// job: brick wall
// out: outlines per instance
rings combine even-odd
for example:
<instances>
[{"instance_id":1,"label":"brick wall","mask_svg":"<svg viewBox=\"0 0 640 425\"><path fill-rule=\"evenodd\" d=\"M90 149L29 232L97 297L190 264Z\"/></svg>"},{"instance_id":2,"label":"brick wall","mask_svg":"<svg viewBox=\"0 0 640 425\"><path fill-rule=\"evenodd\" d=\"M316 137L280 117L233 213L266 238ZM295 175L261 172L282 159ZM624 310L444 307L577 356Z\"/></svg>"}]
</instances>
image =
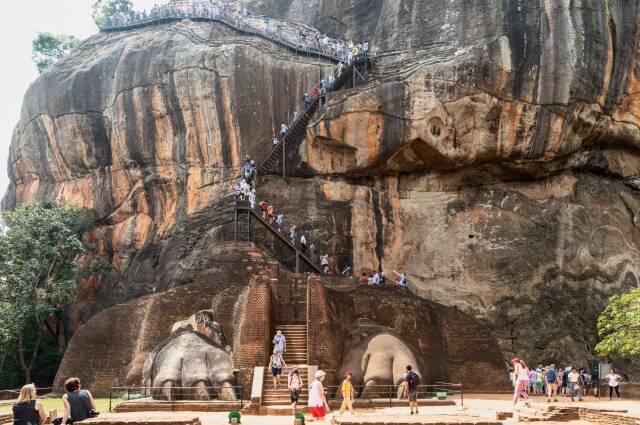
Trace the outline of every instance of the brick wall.
<instances>
[{"instance_id":1,"label":"brick wall","mask_svg":"<svg viewBox=\"0 0 640 425\"><path fill-rule=\"evenodd\" d=\"M331 307L328 301L327 294L327 290L318 276L309 276L308 281L307 315L308 331L308 360L310 365L316 365L325 370L339 370L342 360L341 345L340 343L344 337L340 333L336 321L337 318L332 315L330 311Z\"/></svg>"},{"instance_id":2,"label":"brick wall","mask_svg":"<svg viewBox=\"0 0 640 425\"><path fill-rule=\"evenodd\" d=\"M640 418L627 415L621 412L614 412L603 409L580 407L554 406L550 406L549 411L552 415L554 421L562 420L560 421L581 420L596 424L611 425L640 425Z\"/></svg>"},{"instance_id":3,"label":"brick wall","mask_svg":"<svg viewBox=\"0 0 640 425\"><path fill-rule=\"evenodd\" d=\"M270 350L270 333L271 325L270 321L271 313L271 290L269 280L263 276L253 278L248 291L247 302L242 311L242 317L234 352L234 363L236 368L252 370L255 366L264 365L268 362Z\"/></svg>"},{"instance_id":4,"label":"brick wall","mask_svg":"<svg viewBox=\"0 0 640 425\"><path fill-rule=\"evenodd\" d=\"M391 328L410 348L416 356L425 384L441 381L463 383L466 389L496 390L509 385L505 377L502 352L487 325L456 309L429 302L397 287L357 287L346 291L347 285L336 285L337 290L323 286L324 277L311 276L308 281L309 301L308 307L309 327L309 364L316 364L326 369L337 370L341 367L347 335L361 318L386 328Z\"/></svg>"},{"instance_id":5,"label":"brick wall","mask_svg":"<svg viewBox=\"0 0 640 425\"><path fill-rule=\"evenodd\" d=\"M98 395L107 395L111 386L120 385L140 385L142 381L142 369L149 352L159 343L169 336L173 323L183 319L200 310L213 308L217 320L222 326L227 340L236 351L242 343L241 335L250 321L244 322L244 318L266 317L253 308L268 309L268 286L265 282L272 276L277 276L277 264L266 259L263 253L251 245L227 243L215 247L214 259L207 269L194 278L194 282L165 292L148 296L109 308L95 316L79 329L70 342L54 382L54 389L61 392L64 381L70 376L79 376L84 386ZM264 363L264 357L254 353L252 357L240 350L240 364L252 367L257 363ZM268 321L254 326L262 327L257 333L264 335L269 326ZM238 375L241 380L252 379L243 372ZM251 286L254 276L257 282ZM264 350L265 341L259 350Z\"/></svg>"}]
</instances>

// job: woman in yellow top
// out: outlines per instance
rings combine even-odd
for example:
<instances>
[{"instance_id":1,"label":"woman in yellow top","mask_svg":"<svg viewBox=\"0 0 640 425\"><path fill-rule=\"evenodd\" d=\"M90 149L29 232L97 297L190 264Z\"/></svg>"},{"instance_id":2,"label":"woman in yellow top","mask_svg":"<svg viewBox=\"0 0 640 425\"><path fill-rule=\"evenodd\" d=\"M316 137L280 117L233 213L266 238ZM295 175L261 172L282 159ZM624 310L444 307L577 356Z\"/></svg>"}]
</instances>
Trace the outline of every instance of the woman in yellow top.
<instances>
[{"instance_id":1,"label":"woman in yellow top","mask_svg":"<svg viewBox=\"0 0 640 425\"><path fill-rule=\"evenodd\" d=\"M341 390L343 401L339 412L339 416L343 414L346 408L348 408L351 414L354 414L352 403L354 392L353 386L351 381L352 377L352 372L346 372L345 377L342 384Z\"/></svg>"}]
</instances>

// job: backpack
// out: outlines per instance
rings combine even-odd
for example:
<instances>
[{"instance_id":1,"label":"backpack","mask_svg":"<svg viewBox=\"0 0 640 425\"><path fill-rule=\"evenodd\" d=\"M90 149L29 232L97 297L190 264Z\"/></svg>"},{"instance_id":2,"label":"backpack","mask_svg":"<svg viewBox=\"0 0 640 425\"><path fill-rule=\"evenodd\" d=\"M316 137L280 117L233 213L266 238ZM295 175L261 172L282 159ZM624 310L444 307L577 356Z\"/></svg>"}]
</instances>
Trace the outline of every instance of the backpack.
<instances>
[{"instance_id":1,"label":"backpack","mask_svg":"<svg viewBox=\"0 0 640 425\"><path fill-rule=\"evenodd\" d=\"M420 384L420 377L414 372L412 371L407 374L407 378L406 378L408 385L409 389L417 389L417 388Z\"/></svg>"},{"instance_id":2,"label":"backpack","mask_svg":"<svg viewBox=\"0 0 640 425\"><path fill-rule=\"evenodd\" d=\"M277 369L282 368L282 359L280 355L274 355L274 356L272 359L272 367Z\"/></svg>"},{"instance_id":3,"label":"backpack","mask_svg":"<svg viewBox=\"0 0 640 425\"><path fill-rule=\"evenodd\" d=\"M546 374L547 382L555 383L557 377L557 373L555 369L549 369Z\"/></svg>"}]
</instances>

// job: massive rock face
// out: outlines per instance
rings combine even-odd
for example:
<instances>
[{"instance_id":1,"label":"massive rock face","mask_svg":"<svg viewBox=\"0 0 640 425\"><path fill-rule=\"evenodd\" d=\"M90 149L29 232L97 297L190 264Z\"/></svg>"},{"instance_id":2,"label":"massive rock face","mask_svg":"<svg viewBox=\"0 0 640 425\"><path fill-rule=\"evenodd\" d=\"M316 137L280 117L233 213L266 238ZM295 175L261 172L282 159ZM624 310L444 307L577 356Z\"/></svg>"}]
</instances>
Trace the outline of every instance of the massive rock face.
<instances>
[{"instance_id":1,"label":"massive rock face","mask_svg":"<svg viewBox=\"0 0 640 425\"><path fill-rule=\"evenodd\" d=\"M313 120L299 154L298 175L287 182L274 177L260 179L259 196L272 200L285 215L286 225L295 222L341 266L352 265L354 270L407 271L412 290L424 298L457 307L490 323L504 351L539 361L586 363L594 346L594 321L608 296L637 285L640 233L637 227L640 125L638 89L638 2L545 0L478 3L463 1L247 1L246 7L275 16L303 21L330 33L368 39L382 51L365 86L329 94L326 107ZM100 255L112 261L116 269L108 279L85 287L83 313L91 313L108 304L190 281L212 255L206 246L228 237L231 214L227 197L244 154L261 158L276 127L299 107L303 91L329 69L329 63L294 55L259 39L242 36L218 25L185 22L126 33L95 36L31 85L11 147L10 164L11 185L3 206L40 199L57 199L94 208L101 227L93 234Z\"/></svg>"}]
</instances>

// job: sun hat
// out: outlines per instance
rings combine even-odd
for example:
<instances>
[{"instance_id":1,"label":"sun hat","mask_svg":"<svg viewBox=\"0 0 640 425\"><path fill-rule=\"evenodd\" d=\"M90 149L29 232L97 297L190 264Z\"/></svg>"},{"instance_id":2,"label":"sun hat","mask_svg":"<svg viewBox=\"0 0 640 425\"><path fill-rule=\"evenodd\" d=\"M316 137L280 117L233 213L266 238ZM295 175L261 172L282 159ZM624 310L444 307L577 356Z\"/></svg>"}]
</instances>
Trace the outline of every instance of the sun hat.
<instances>
[{"instance_id":1,"label":"sun hat","mask_svg":"<svg viewBox=\"0 0 640 425\"><path fill-rule=\"evenodd\" d=\"M327 374L323 371L321 370L317 370L315 374L315 378L318 379L325 376Z\"/></svg>"}]
</instances>

